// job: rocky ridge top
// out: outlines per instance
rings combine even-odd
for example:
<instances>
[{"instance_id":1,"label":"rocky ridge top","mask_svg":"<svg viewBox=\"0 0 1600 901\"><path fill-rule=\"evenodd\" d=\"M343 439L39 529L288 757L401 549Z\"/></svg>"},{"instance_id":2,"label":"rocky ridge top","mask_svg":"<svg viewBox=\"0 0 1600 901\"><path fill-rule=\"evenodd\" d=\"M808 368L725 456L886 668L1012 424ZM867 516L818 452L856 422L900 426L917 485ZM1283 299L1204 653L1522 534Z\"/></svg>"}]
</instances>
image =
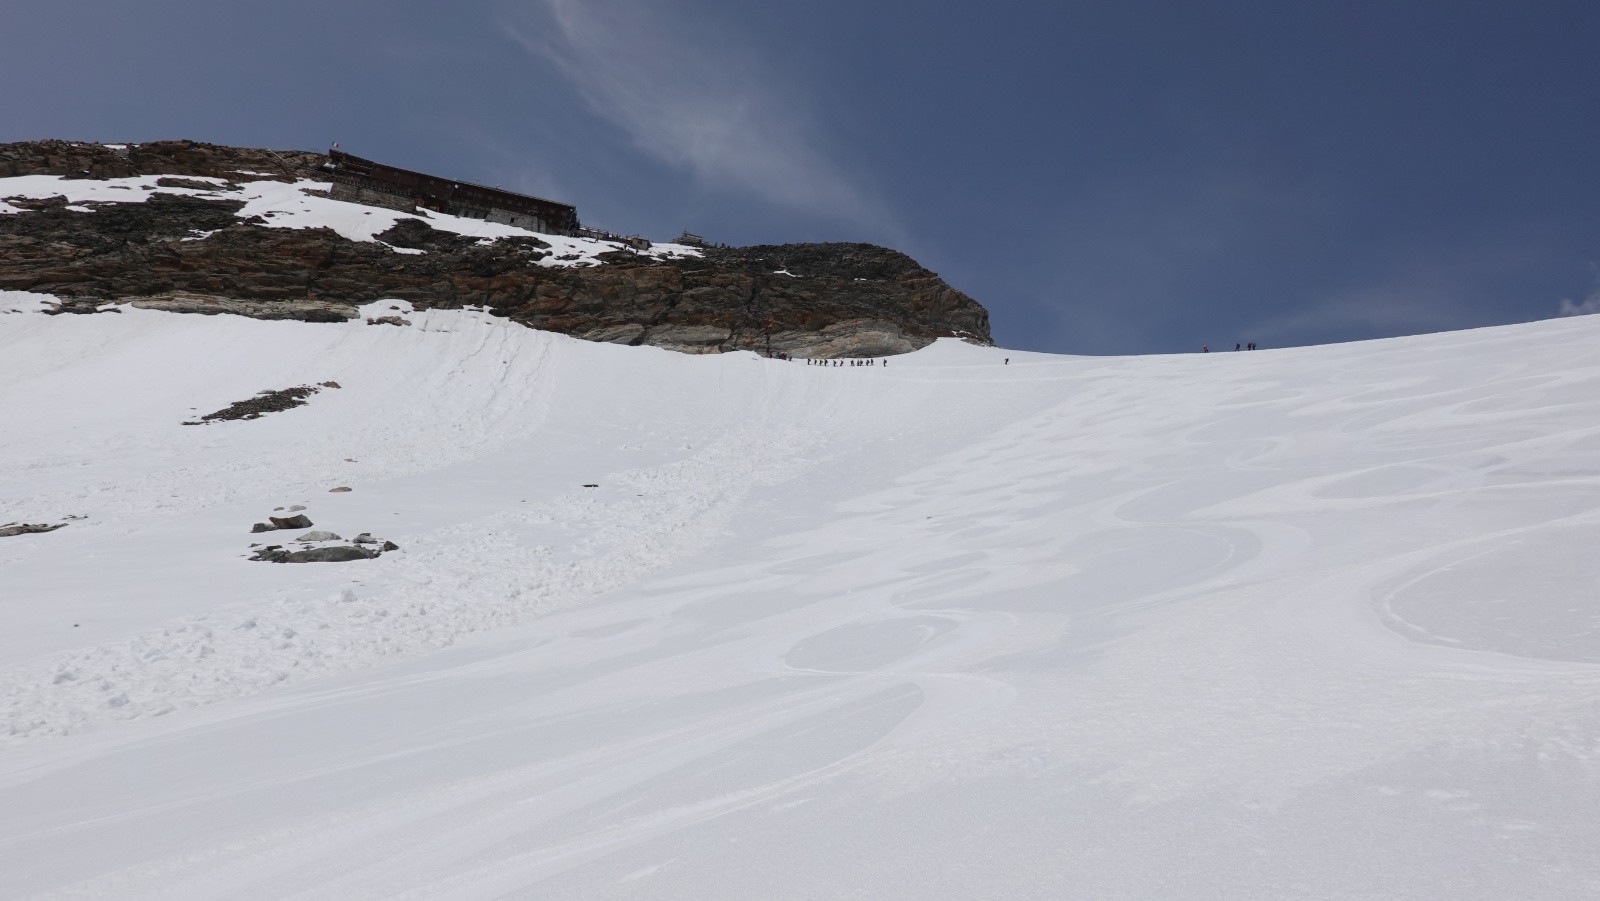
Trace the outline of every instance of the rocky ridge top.
<instances>
[{"instance_id":1,"label":"rocky ridge top","mask_svg":"<svg viewBox=\"0 0 1600 901\"><path fill-rule=\"evenodd\" d=\"M869 244L798 244L706 249L699 254L664 258L641 254L618 244L576 264L552 266L552 244L531 232L489 240L434 227L439 218L399 215L393 226L368 241L353 240L328 227L274 227L259 216L240 218L241 202L229 198L224 188L259 179L301 184L321 177L321 154L228 147L179 140L121 146L41 141L0 145L0 202L15 212L0 215L0 289L52 293L63 299L62 312L92 313L113 302L182 312L231 313L262 318L338 321L356 318L361 304L388 298L407 300L417 309L479 306L529 326L588 339L703 353L742 349L816 357L875 356L915 350L944 335L989 342L988 311L902 253ZM5 179L43 175L72 180L148 177L155 191L137 202L70 202L67 196L8 197Z\"/></svg>"},{"instance_id":2,"label":"rocky ridge top","mask_svg":"<svg viewBox=\"0 0 1600 901\"><path fill-rule=\"evenodd\" d=\"M272 180L281 181L316 178L326 157L316 152L235 147L183 140L160 141L135 144L106 144L51 140L0 144L0 178L30 175L52 175L72 179L107 179L140 175L221 178L236 181Z\"/></svg>"}]
</instances>

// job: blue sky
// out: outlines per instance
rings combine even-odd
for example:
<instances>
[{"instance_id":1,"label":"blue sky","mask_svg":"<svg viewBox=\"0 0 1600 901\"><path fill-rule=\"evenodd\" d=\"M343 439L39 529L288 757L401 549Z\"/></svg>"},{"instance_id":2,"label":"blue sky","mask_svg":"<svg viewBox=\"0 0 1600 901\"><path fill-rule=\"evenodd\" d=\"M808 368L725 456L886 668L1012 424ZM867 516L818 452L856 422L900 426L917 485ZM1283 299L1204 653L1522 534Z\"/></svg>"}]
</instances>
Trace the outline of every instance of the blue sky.
<instances>
[{"instance_id":1,"label":"blue sky","mask_svg":"<svg viewBox=\"0 0 1600 901\"><path fill-rule=\"evenodd\" d=\"M335 140L354 154L575 202L586 224L667 239L685 227L727 244L857 239L901 248L991 309L995 338L1010 347L1076 353L1178 352L1254 339L1267 346L1329 342L1529 320L1600 307L1600 2L1164 2L1035 3L542 0L491 2L69 3L9 0L0 65L0 141L56 137L105 141L174 138L321 150Z\"/></svg>"}]
</instances>

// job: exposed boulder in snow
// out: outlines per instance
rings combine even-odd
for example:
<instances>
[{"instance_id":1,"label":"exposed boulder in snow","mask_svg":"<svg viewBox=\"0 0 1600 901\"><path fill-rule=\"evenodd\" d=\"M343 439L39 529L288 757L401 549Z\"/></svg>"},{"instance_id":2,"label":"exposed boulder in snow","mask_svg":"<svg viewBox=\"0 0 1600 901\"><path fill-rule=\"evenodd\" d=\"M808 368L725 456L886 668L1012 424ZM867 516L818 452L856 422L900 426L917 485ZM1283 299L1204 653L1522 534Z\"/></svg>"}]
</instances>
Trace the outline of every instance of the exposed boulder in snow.
<instances>
[{"instance_id":1,"label":"exposed boulder in snow","mask_svg":"<svg viewBox=\"0 0 1600 901\"><path fill-rule=\"evenodd\" d=\"M287 517L269 517L270 523L278 529L293 529L310 528L314 523L302 513Z\"/></svg>"},{"instance_id":2,"label":"exposed boulder in snow","mask_svg":"<svg viewBox=\"0 0 1600 901\"><path fill-rule=\"evenodd\" d=\"M330 531L315 530L301 535L294 539L298 547L293 548L283 545L251 546L256 548L250 557L252 561L285 563L336 562L376 558L386 552L399 550L399 546L391 541L379 541L366 532L360 534L354 541L346 543L339 535Z\"/></svg>"},{"instance_id":3,"label":"exposed boulder in snow","mask_svg":"<svg viewBox=\"0 0 1600 901\"><path fill-rule=\"evenodd\" d=\"M257 561L283 563L340 562L376 558L382 551L349 545L331 545L290 551L278 546L272 546L258 550L250 559Z\"/></svg>"},{"instance_id":4,"label":"exposed boulder in snow","mask_svg":"<svg viewBox=\"0 0 1600 901\"><path fill-rule=\"evenodd\" d=\"M25 534L50 532L64 527L66 523L52 524L31 523L8 524L0 528L0 537L10 537Z\"/></svg>"}]
</instances>

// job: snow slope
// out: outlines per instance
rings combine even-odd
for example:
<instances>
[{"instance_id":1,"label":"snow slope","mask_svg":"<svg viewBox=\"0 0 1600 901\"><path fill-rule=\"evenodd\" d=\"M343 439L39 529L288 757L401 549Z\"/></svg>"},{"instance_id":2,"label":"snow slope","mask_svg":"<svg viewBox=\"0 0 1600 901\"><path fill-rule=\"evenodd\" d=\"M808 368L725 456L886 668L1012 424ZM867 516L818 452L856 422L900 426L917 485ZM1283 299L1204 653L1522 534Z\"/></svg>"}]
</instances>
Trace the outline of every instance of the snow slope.
<instances>
[{"instance_id":1,"label":"snow slope","mask_svg":"<svg viewBox=\"0 0 1600 901\"><path fill-rule=\"evenodd\" d=\"M0 539L0 779L0 896L129 898L1593 898L1600 890L1600 503L1600 317L1310 349L1148 358L1063 358L942 342L877 368L831 367L584 343L467 311L411 313L412 327L311 324L127 310L93 316L40 316L36 298L8 295L0 334L0 523L84 517L55 532ZM248 563L249 523L301 504L319 529L392 538L403 550L351 564ZM180 425L258 391L333 380L305 406L249 421Z\"/></svg>"}]
</instances>

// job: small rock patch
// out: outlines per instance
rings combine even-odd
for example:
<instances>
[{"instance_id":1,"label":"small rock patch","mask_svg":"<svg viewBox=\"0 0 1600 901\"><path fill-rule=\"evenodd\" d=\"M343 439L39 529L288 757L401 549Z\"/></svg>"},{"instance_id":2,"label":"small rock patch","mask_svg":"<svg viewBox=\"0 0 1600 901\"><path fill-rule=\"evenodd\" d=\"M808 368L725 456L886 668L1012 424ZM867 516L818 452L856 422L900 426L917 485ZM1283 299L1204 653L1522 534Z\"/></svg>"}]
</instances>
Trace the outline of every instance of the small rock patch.
<instances>
[{"instance_id":1,"label":"small rock patch","mask_svg":"<svg viewBox=\"0 0 1600 901\"><path fill-rule=\"evenodd\" d=\"M68 524L63 522L55 524L33 523L17 523L0 526L0 537L11 537L24 534L41 533L53 531L64 527Z\"/></svg>"},{"instance_id":2,"label":"small rock patch","mask_svg":"<svg viewBox=\"0 0 1600 901\"><path fill-rule=\"evenodd\" d=\"M258 546L248 559L259 562L288 563L338 562L377 558L386 552L399 550L399 546L391 541L378 542L367 533L362 533L353 543L339 543L342 539L330 532L311 532L298 538L294 546L276 545ZM325 535L334 536L330 538L315 537Z\"/></svg>"},{"instance_id":3,"label":"small rock patch","mask_svg":"<svg viewBox=\"0 0 1600 901\"><path fill-rule=\"evenodd\" d=\"M270 546L258 550L250 559L254 561L281 563L340 562L353 560L370 559L379 556L381 552L351 545L334 545L330 546L287 550L280 546Z\"/></svg>"},{"instance_id":4,"label":"small rock patch","mask_svg":"<svg viewBox=\"0 0 1600 901\"><path fill-rule=\"evenodd\" d=\"M325 388L339 388L338 383L329 381L313 385L302 385L290 388L263 391L251 398L235 402L227 407L203 416L199 420L183 422L184 425L200 425L224 421L256 419L268 413L277 412L305 405L309 397Z\"/></svg>"}]
</instances>

